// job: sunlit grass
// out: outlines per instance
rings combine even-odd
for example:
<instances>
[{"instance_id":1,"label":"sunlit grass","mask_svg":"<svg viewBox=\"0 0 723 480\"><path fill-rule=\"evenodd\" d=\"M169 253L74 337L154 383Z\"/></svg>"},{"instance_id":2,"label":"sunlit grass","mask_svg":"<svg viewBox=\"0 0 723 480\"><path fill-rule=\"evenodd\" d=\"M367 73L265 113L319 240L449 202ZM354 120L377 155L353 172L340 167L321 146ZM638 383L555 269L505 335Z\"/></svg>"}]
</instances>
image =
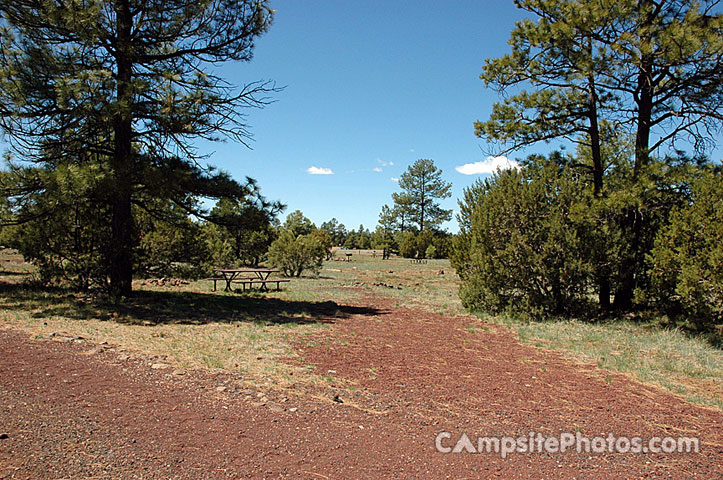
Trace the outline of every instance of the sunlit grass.
<instances>
[{"instance_id":1,"label":"sunlit grass","mask_svg":"<svg viewBox=\"0 0 723 480\"><path fill-rule=\"evenodd\" d=\"M182 368L219 369L247 374L252 379L272 377L281 382L290 382L291 370L303 373L315 383L330 383L297 357L298 367L291 367L284 360L295 355L292 342L311 347L326 340L344 345L330 333L328 340L317 334L327 329L327 323L345 315L345 305L364 305L366 296L377 295L392 299L396 307L418 308L444 315L466 314L456 293L460 282L446 260L430 260L425 264L411 263L408 259L395 258L387 260L354 251L351 262L327 261L319 276L295 278L280 291L240 293L212 292L211 281L201 280L173 287L164 287L136 284L139 294L127 304L116 305L73 292L17 286L32 270L15 252L0 252L0 324L24 330L42 339L53 333L65 333L98 342L106 341L126 349L167 358L167 362ZM630 374L645 382L656 384L693 402L723 407L723 352L700 337L691 336L682 331L663 328L656 323L637 323L623 320L594 323L572 320L526 321L500 316L482 318L507 326L517 333L521 341L542 348L558 350L574 358L595 363L602 369ZM486 329L485 324L471 317L465 328L471 334Z\"/></svg>"},{"instance_id":2,"label":"sunlit grass","mask_svg":"<svg viewBox=\"0 0 723 480\"><path fill-rule=\"evenodd\" d=\"M533 344L539 347L565 351L569 356L597 364L600 368L635 375L640 381L656 384L669 391L683 396L690 401L716 406L723 410L723 352L708 343L704 338L690 335L680 330L663 328L656 324L637 323L625 320L595 323L573 320L553 320L544 322L522 321L500 316L491 320L503 323L516 331L523 342Z\"/></svg>"}]
</instances>

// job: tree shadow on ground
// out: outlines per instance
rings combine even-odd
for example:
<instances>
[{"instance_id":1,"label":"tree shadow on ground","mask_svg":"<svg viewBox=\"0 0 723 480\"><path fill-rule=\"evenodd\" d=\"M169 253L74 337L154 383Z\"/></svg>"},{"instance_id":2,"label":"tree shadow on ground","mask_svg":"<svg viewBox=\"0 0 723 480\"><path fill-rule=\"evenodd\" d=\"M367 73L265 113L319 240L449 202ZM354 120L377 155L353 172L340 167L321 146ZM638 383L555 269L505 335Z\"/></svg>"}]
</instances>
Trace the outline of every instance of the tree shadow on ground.
<instances>
[{"instance_id":1,"label":"tree shadow on ground","mask_svg":"<svg viewBox=\"0 0 723 480\"><path fill-rule=\"evenodd\" d=\"M372 316L381 314L380 309L339 305L333 301L319 302L285 300L257 295L234 295L181 291L138 291L130 298L122 302L113 302L103 297L93 297L61 288L37 287L0 282L0 308L5 310L26 311L36 318L45 318L56 316L80 320L99 319L121 323L151 326L162 324L191 324L196 325L212 323L255 322L270 324L334 323L337 319L358 315Z\"/></svg>"}]
</instances>

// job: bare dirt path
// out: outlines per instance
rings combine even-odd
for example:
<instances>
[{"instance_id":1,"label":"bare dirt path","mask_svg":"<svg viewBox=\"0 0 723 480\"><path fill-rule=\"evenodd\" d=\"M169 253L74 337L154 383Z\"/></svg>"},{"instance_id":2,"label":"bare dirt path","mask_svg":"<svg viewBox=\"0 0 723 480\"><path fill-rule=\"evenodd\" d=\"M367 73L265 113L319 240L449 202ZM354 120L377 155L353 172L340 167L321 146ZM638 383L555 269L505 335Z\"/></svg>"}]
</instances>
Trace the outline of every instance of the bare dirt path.
<instances>
[{"instance_id":1,"label":"bare dirt path","mask_svg":"<svg viewBox=\"0 0 723 480\"><path fill-rule=\"evenodd\" d=\"M393 308L392 301L374 295L357 303L378 308L378 315L353 315L339 320L317 337L299 339L295 346L301 358L288 360L315 367L315 372L328 378L322 385L286 390L252 388L235 375L198 372L174 375L171 368L150 368L154 361L138 356L128 358L116 351L103 351L85 342L35 340L22 333L0 329L0 437L0 478L493 478L723 478L723 413L684 402L658 389L587 365L574 363L555 353L520 345L507 329L465 317L445 317L425 311ZM699 454L515 453L504 459L494 454L442 454L435 450L435 436L441 431L451 432L444 445L452 446L463 432L471 436L525 436L532 432L553 436L568 432L591 436L697 436L700 440Z\"/></svg>"}]
</instances>

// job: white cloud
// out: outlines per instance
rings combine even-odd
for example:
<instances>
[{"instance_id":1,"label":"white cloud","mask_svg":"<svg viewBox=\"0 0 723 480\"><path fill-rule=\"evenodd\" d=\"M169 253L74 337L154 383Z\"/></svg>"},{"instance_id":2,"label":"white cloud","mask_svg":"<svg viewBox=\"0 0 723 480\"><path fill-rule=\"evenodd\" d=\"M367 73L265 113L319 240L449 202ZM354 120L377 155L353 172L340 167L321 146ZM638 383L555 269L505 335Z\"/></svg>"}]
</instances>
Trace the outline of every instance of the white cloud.
<instances>
[{"instance_id":1,"label":"white cloud","mask_svg":"<svg viewBox=\"0 0 723 480\"><path fill-rule=\"evenodd\" d=\"M377 162L383 167L392 166L394 165L393 161L384 161L379 158L376 158Z\"/></svg>"},{"instance_id":2,"label":"white cloud","mask_svg":"<svg viewBox=\"0 0 723 480\"><path fill-rule=\"evenodd\" d=\"M375 172L381 172L384 170L380 167L374 167L372 170Z\"/></svg>"},{"instance_id":3,"label":"white cloud","mask_svg":"<svg viewBox=\"0 0 723 480\"><path fill-rule=\"evenodd\" d=\"M519 169L520 165L515 161L503 156L497 156L495 157L489 156L486 160L470 163L455 167L455 170L460 173L465 175L486 174L491 174L498 170L502 170L514 168Z\"/></svg>"},{"instance_id":4,"label":"white cloud","mask_svg":"<svg viewBox=\"0 0 723 480\"><path fill-rule=\"evenodd\" d=\"M395 177L391 177L390 180L393 182L399 182L399 178Z\"/></svg>"},{"instance_id":5,"label":"white cloud","mask_svg":"<svg viewBox=\"0 0 723 480\"><path fill-rule=\"evenodd\" d=\"M307 169L307 173L314 175L333 175L333 171L329 168L325 168L321 167L312 166Z\"/></svg>"}]
</instances>

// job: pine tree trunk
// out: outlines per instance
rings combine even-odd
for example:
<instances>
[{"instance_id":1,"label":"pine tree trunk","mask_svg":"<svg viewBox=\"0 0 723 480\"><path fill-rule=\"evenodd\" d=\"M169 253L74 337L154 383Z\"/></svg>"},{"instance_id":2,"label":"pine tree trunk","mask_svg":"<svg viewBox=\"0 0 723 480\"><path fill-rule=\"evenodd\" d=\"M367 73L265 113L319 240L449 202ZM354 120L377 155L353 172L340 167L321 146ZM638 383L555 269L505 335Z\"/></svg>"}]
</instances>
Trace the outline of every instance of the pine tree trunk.
<instances>
[{"instance_id":1,"label":"pine tree trunk","mask_svg":"<svg viewBox=\"0 0 723 480\"><path fill-rule=\"evenodd\" d=\"M132 250L134 240L133 231L133 221L131 211L131 195L127 189L116 188L113 200L112 211L110 274L110 286L111 294L115 297L129 296L132 292L133 261Z\"/></svg>"},{"instance_id":2,"label":"pine tree trunk","mask_svg":"<svg viewBox=\"0 0 723 480\"><path fill-rule=\"evenodd\" d=\"M132 116L130 112L132 99L131 85L132 77L132 66L130 42L131 38L132 14L127 0L120 0L116 5L117 22L116 29L118 47L117 52L117 109L113 120L114 138L114 152L112 160L112 166L114 178L114 188L112 200L111 244L110 263L110 292L115 297L129 296L132 292L133 260L133 247L135 240L131 203L133 185Z\"/></svg>"},{"instance_id":3,"label":"pine tree trunk","mask_svg":"<svg viewBox=\"0 0 723 480\"><path fill-rule=\"evenodd\" d=\"M597 105L598 101L595 82L593 76L588 76L589 100L589 108L588 112L590 125L589 131L591 143L591 151L593 166L593 176L594 196L597 200L603 193L604 166L601 149ZM602 310L608 310L610 307L610 302L611 288L609 275L603 271L599 271L597 280L598 286L598 297L599 305ZM601 262L605 262L607 258L603 258Z\"/></svg>"},{"instance_id":4,"label":"pine tree trunk","mask_svg":"<svg viewBox=\"0 0 723 480\"><path fill-rule=\"evenodd\" d=\"M611 303L611 286L610 279L608 275L601 275L598 279L598 287L599 293L598 298L599 306L601 310L606 311L610 309Z\"/></svg>"},{"instance_id":5,"label":"pine tree trunk","mask_svg":"<svg viewBox=\"0 0 723 480\"><path fill-rule=\"evenodd\" d=\"M653 58L649 55L643 55L638 72L638 98L637 103L638 117L635 144L635 160L633 172L633 181L637 181L642 170L649 162L649 145L654 98L653 73ZM631 206L625 218L623 227L631 232L631 253L628 258L623 261L623 269L619 287L615 294L614 305L616 309L625 310L632 307L637 280L635 275L643 269L644 255L642 248L643 219L637 207Z\"/></svg>"}]
</instances>

